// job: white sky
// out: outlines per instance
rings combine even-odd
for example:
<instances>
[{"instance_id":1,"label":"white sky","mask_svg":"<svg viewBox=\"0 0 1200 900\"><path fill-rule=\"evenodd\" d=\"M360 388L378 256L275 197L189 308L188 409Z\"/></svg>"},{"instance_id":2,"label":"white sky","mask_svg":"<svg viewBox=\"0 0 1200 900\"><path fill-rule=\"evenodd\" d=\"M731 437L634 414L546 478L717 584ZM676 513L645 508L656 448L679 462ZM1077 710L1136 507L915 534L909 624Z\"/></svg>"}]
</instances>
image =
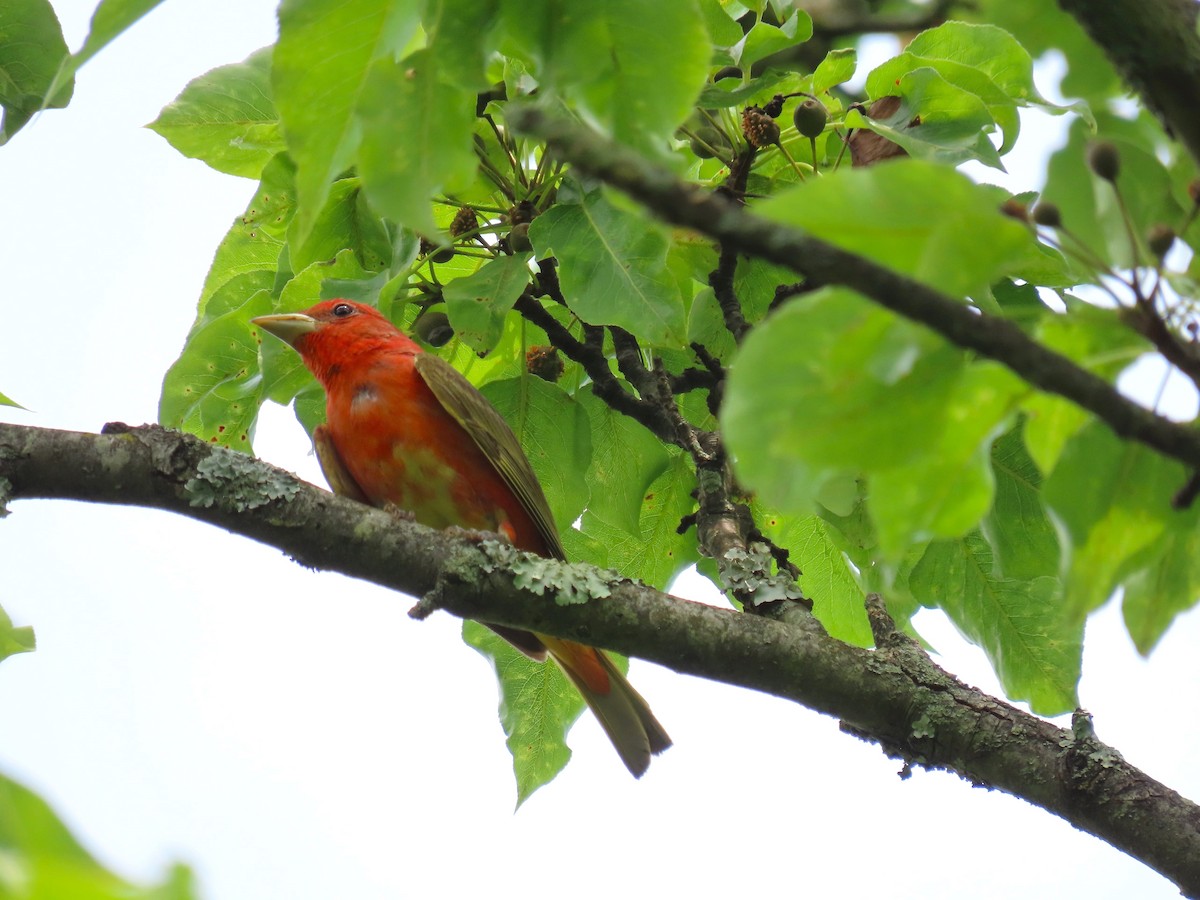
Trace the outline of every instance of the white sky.
<instances>
[{"instance_id":1,"label":"white sky","mask_svg":"<svg viewBox=\"0 0 1200 900\"><path fill-rule=\"evenodd\" d=\"M411 601L372 586L302 569L276 551L176 517L149 511L40 501L18 503L0 526L0 601L17 623L36 626L40 650L0 664L0 770L42 793L100 858L129 878L155 880L173 858L191 863L211 900L478 895L505 898L570 888L573 895L876 897L885 878L889 896L931 898L1038 896L1175 898L1172 885L1099 841L1018 800L971 788L950 775L919 772L903 783L879 749L839 733L836 722L791 704L635 662L631 676L677 742L639 783L630 778L587 715L571 735L576 757L565 773L515 814L509 762L495 714L495 683L484 661L458 641L458 622L443 614L418 624L405 616ZM0 151L0 297L0 389L34 411L0 410L6 421L94 431L108 420L154 421L160 379L182 343L211 253L254 187L181 157L143 126L194 76L274 40L274 3L220 0L176 2L155 11L82 70L71 107L45 114ZM1090 625L1082 691L1101 737L1183 794L1200 798L1199 737L1192 695L1200 620L1193 614L1174 628L1149 664L1137 657L1112 606ZM302 430L275 407L260 426L259 455L321 483ZM931 614L922 618L950 669L986 689L996 689L982 656ZM72 48L84 39L92 2L57 2Z\"/></svg>"}]
</instances>

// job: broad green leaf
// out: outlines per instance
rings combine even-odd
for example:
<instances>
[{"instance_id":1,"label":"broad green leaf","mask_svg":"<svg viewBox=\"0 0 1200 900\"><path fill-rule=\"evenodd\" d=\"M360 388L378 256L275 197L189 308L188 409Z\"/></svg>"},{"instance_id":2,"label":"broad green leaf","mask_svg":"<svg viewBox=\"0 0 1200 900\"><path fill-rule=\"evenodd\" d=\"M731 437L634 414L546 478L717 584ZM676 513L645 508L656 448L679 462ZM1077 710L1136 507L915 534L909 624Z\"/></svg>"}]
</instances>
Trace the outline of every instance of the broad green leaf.
<instances>
[{"instance_id":1,"label":"broad green leaf","mask_svg":"<svg viewBox=\"0 0 1200 900\"><path fill-rule=\"evenodd\" d=\"M722 413L722 426L741 481L783 513L812 513L825 485L836 478L869 475L871 507L883 551L898 556L909 542L962 534L976 524L991 504L991 479L986 450L1025 386L999 366L989 363L968 363L966 355L913 326L843 290L826 290L787 305L750 334L733 362Z\"/></svg>"},{"instance_id":2,"label":"broad green leaf","mask_svg":"<svg viewBox=\"0 0 1200 900\"><path fill-rule=\"evenodd\" d=\"M1021 104L1002 89L982 70L953 59L933 59L916 55L911 49L883 63L868 75L866 87L869 96L878 97L894 93L894 87L905 74L920 68L932 68L949 83L978 97L1002 131L1004 138L998 153L1002 155L1012 148L1018 136L1020 124L1017 108Z\"/></svg>"},{"instance_id":3,"label":"broad green leaf","mask_svg":"<svg viewBox=\"0 0 1200 900\"><path fill-rule=\"evenodd\" d=\"M3 393L0 393L0 406L7 406L21 409L25 409L25 407L13 400Z\"/></svg>"},{"instance_id":4,"label":"broad green leaf","mask_svg":"<svg viewBox=\"0 0 1200 900\"><path fill-rule=\"evenodd\" d=\"M133 885L102 866L79 842L47 803L27 788L0 774L0 849L4 864L0 869L0 896L36 900L192 900L198 896L190 870L178 864L171 867L161 884L150 886Z\"/></svg>"},{"instance_id":5,"label":"broad green leaf","mask_svg":"<svg viewBox=\"0 0 1200 900\"><path fill-rule=\"evenodd\" d=\"M825 93L831 88L852 78L857 66L857 57L855 49L851 47L832 49L817 67L813 74L812 93L817 94Z\"/></svg>"},{"instance_id":6,"label":"broad green leaf","mask_svg":"<svg viewBox=\"0 0 1200 900\"><path fill-rule=\"evenodd\" d=\"M61 108L69 102L73 89L73 78L68 77L60 87L54 84L59 72L70 65L67 47L55 11L48 0L6 0L0 6L0 105L3 109L3 118L0 124L0 145L4 144L38 112L46 107Z\"/></svg>"},{"instance_id":7,"label":"broad green leaf","mask_svg":"<svg viewBox=\"0 0 1200 900\"><path fill-rule=\"evenodd\" d=\"M551 43L544 48L553 82L561 94L579 105L582 111L619 141L654 155L660 155L666 140L690 112L707 75L712 49L706 25L696 0L675 0L669 3L646 3L641 0L609 0L603 3L563 3L550 34ZM670 39L671 52L663 53L663 39Z\"/></svg>"},{"instance_id":8,"label":"broad green leaf","mask_svg":"<svg viewBox=\"0 0 1200 900\"><path fill-rule=\"evenodd\" d=\"M1126 576L1160 556L1167 549L1161 542L1169 528L1184 530L1191 513L1171 511L1170 499L1187 478L1183 464L1167 460L1142 445L1122 441L1100 423L1094 421L1070 438L1043 489L1046 504L1053 510L1069 543L1064 545L1065 615L1076 623L1107 600ZM1139 558L1152 551L1150 560Z\"/></svg>"},{"instance_id":9,"label":"broad green leaf","mask_svg":"<svg viewBox=\"0 0 1200 900\"><path fill-rule=\"evenodd\" d=\"M789 551L789 560L801 569L799 584L805 595L813 601L813 612L832 637L860 646L872 646L873 636L865 612L865 594L839 546L831 524L818 516L791 517L767 514L755 517L766 536L779 546Z\"/></svg>"},{"instance_id":10,"label":"broad green leaf","mask_svg":"<svg viewBox=\"0 0 1200 900\"><path fill-rule=\"evenodd\" d=\"M998 154L988 136L995 128L996 123L986 104L979 96L948 81L932 67L920 67L900 76L899 83L889 85L887 94L901 97L899 108L886 118L870 118L853 109L848 111L844 121L847 127L869 129L900 145L912 156L948 165L955 165L973 159L998 169L1004 169Z\"/></svg>"},{"instance_id":11,"label":"broad green leaf","mask_svg":"<svg viewBox=\"0 0 1200 900\"><path fill-rule=\"evenodd\" d=\"M472 275L458 278L445 285L443 292L449 318L457 336L478 353L487 353L493 349L500 336L506 315L530 281L529 254L518 254L511 256L501 256L486 262Z\"/></svg>"},{"instance_id":12,"label":"broad green leaf","mask_svg":"<svg viewBox=\"0 0 1200 900\"><path fill-rule=\"evenodd\" d=\"M263 382L259 370L257 330L248 322L252 317L274 312L274 306L270 292L263 290L252 295L240 305L217 317L207 319L190 333L179 359L170 367L164 379L159 408L159 422L167 427L183 430L206 440L250 453L254 427L263 394Z\"/></svg>"},{"instance_id":13,"label":"broad green leaf","mask_svg":"<svg viewBox=\"0 0 1200 900\"><path fill-rule=\"evenodd\" d=\"M331 181L351 163L361 135L355 111L380 99L367 95L366 88L374 60L387 60L404 45L417 26L417 4L408 0L284 0L279 9L280 35L273 57L272 89L290 153L297 166L297 192L300 214L299 238L305 238L323 205Z\"/></svg>"},{"instance_id":14,"label":"broad green leaf","mask_svg":"<svg viewBox=\"0 0 1200 900\"><path fill-rule=\"evenodd\" d=\"M304 239L299 239L297 219L293 218L288 229L289 262L293 269L299 271L318 261L328 261L343 250L352 250L361 268L372 272L381 270L390 260L391 248L386 226L364 200L360 179L352 177L334 181L324 206Z\"/></svg>"},{"instance_id":15,"label":"broad green leaf","mask_svg":"<svg viewBox=\"0 0 1200 900\"><path fill-rule=\"evenodd\" d=\"M989 458L990 443L1006 423L1018 396L1027 391L1023 383L1003 367L986 361L958 367L962 354L948 347L929 356L929 364L955 376L953 387L944 399L941 421L929 428L925 452L911 460L871 473L869 488L871 511L877 525L880 548L897 558L908 545L936 538L959 537L975 527L993 504L994 484ZM922 428L910 422L908 428Z\"/></svg>"},{"instance_id":16,"label":"broad green leaf","mask_svg":"<svg viewBox=\"0 0 1200 900\"><path fill-rule=\"evenodd\" d=\"M101 0L92 17L89 33L83 46L73 57L73 65L76 70L118 36L129 28L143 16L160 4L163 0Z\"/></svg>"},{"instance_id":17,"label":"broad green leaf","mask_svg":"<svg viewBox=\"0 0 1200 900\"><path fill-rule=\"evenodd\" d=\"M1041 492L1042 475L1025 447L1023 421L997 439L992 449L991 462L995 480L995 498L992 508L982 523L982 531L994 552L997 571L1004 577L1028 581L1040 576L1058 576L1060 557L1058 536L1042 501Z\"/></svg>"},{"instance_id":18,"label":"broad green leaf","mask_svg":"<svg viewBox=\"0 0 1200 900\"><path fill-rule=\"evenodd\" d=\"M592 454L591 430L586 411L559 388L537 377L526 376L487 383L482 386L481 392L503 415L520 441L543 487L560 532L569 529L588 502L588 487L585 477Z\"/></svg>"},{"instance_id":19,"label":"broad green leaf","mask_svg":"<svg viewBox=\"0 0 1200 900\"><path fill-rule=\"evenodd\" d=\"M595 564L603 564L629 578L635 578L661 590L682 570L699 559L694 535L680 535L678 531L683 518L695 512L695 501L692 494L696 486L695 475L685 454L675 453L665 472L653 481L642 497L638 534L632 534L620 527L604 520L589 508L582 517L582 539L573 539L567 544L573 556ZM588 555L593 547L600 548L603 557Z\"/></svg>"},{"instance_id":20,"label":"broad green leaf","mask_svg":"<svg viewBox=\"0 0 1200 900\"><path fill-rule=\"evenodd\" d=\"M587 476L590 492L589 511L598 518L625 531L630 536L639 537L643 499L653 481L663 474L670 462L670 457L661 441L635 420L616 411L599 399L588 386L578 392L577 399L589 415L593 445L593 454Z\"/></svg>"},{"instance_id":21,"label":"broad green leaf","mask_svg":"<svg viewBox=\"0 0 1200 900\"><path fill-rule=\"evenodd\" d=\"M741 28L735 20L728 14L719 0L700 0L699 6L712 43L719 47L729 47L741 40L743 33Z\"/></svg>"},{"instance_id":22,"label":"broad green leaf","mask_svg":"<svg viewBox=\"0 0 1200 900\"><path fill-rule=\"evenodd\" d=\"M540 259L553 255L559 261L561 284L569 307L584 321L596 325L615 325L627 330L647 344L655 346L682 346L686 335L684 309L677 283L667 274L666 261L669 239L664 229L641 215L610 204L598 190L576 203L560 202L530 224L529 236Z\"/></svg>"},{"instance_id":23,"label":"broad green leaf","mask_svg":"<svg viewBox=\"0 0 1200 900\"><path fill-rule=\"evenodd\" d=\"M485 75L485 66L491 45L490 40L499 0L432 0L425 4L424 29L428 35L430 52L437 55L440 75L449 83L469 92L478 92L489 88L489 83Z\"/></svg>"},{"instance_id":24,"label":"broad green leaf","mask_svg":"<svg viewBox=\"0 0 1200 900\"><path fill-rule=\"evenodd\" d=\"M1048 50L1056 49L1065 54L1069 66L1060 89L1063 95L1099 100L1103 103L1124 92L1124 86L1103 52L1087 35L1074 17L1066 13L1056 3L1046 3L1041 0L982 0L970 10L960 9L965 17L999 26L1015 36L1034 58L1041 58Z\"/></svg>"},{"instance_id":25,"label":"broad green leaf","mask_svg":"<svg viewBox=\"0 0 1200 900\"><path fill-rule=\"evenodd\" d=\"M1161 541L1161 555L1148 565L1133 571L1124 583L1122 610L1127 629L1140 653L1148 655L1177 616L1195 606L1200 596L1200 530L1193 521L1188 528L1173 528Z\"/></svg>"},{"instance_id":26,"label":"broad green leaf","mask_svg":"<svg viewBox=\"0 0 1200 900\"><path fill-rule=\"evenodd\" d=\"M1076 692L1081 667L1083 623L1066 624L1062 618L1059 584L1056 578L1045 576L1026 581L997 576L992 551L986 540L976 531L962 539L933 542L909 576L909 587L924 604L942 608L962 633L984 650L1010 699L1027 701L1034 712L1049 716L1066 712L1079 705Z\"/></svg>"},{"instance_id":27,"label":"broad green leaf","mask_svg":"<svg viewBox=\"0 0 1200 900\"><path fill-rule=\"evenodd\" d=\"M440 231L433 217L431 199L434 194L469 182L477 169L473 146L475 95L443 80L437 58L429 51L421 51L398 63L386 57L373 64L361 94L362 147L359 156L360 171L371 203L382 215L431 237Z\"/></svg>"},{"instance_id":28,"label":"broad green leaf","mask_svg":"<svg viewBox=\"0 0 1200 900\"><path fill-rule=\"evenodd\" d=\"M569 761L571 752L566 743L566 734L585 708L583 698L553 662L540 663L526 657L484 625L466 620L463 624L463 640L490 661L500 685L499 717L513 761L518 807L538 789L553 779Z\"/></svg>"},{"instance_id":29,"label":"broad green leaf","mask_svg":"<svg viewBox=\"0 0 1200 900\"><path fill-rule=\"evenodd\" d=\"M284 237L295 207L295 197L293 184L294 170L286 154L279 154L264 169L259 188L251 199L244 214L236 219L219 246L206 278L199 301L196 327L208 319L223 314L241 303L252 292L245 283L239 286L232 284L239 277L252 280L258 289L272 286L285 246Z\"/></svg>"},{"instance_id":30,"label":"broad green leaf","mask_svg":"<svg viewBox=\"0 0 1200 900\"><path fill-rule=\"evenodd\" d=\"M1103 378L1114 382L1117 375L1150 348L1146 339L1123 323L1115 310L1101 308L1069 298L1067 314L1046 316L1035 333L1040 342ZM1032 457L1044 474L1053 469L1066 443L1089 419L1089 415L1074 404L1055 395L1035 393L1022 404L1028 416L1025 431L1025 441Z\"/></svg>"},{"instance_id":31,"label":"broad green leaf","mask_svg":"<svg viewBox=\"0 0 1200 900\"><path fill-rule=\"evenodd\" d=\"M0 661L15 654L33 651L37 647L33 629L29 626L14 626L11 619L1 606L0 609ZM0 847L4 843L0 841Z\"/></svg>"},{"instance_id":32,"label":"broad green leaf","mask_svg":"<svg viewBox=\"0 0 1200 900\"><path fill-rule=\"evenodd\" d=\"M773 54L809 40L813 33L813 25L811 17L804 10L796 9L779 27L761 20L757 21L738 43L730 49L735 63L747 72L753 64Z\"/></svg>"},{"instance_id":33,"label":"broad green leaf","mask_svg":"<svg viewBox=\"0 0 1200 900\"><path fill-rule=\"evenodd\" d=\"M271 97L271 47L254 52L245 62L219 67L191 81L174 101L167 105L149 127L185 156L202 160L216 170L233 175L259 179L266 164L285 147L277 115Z\"/></svg>"},{"instance_id":34,"label":"broad green leaf","mask_svg":"<svg viewBox=\"0 0 1200 900\"><path fill-rule=\"evenodd\" d=\"M994 191L947 167L916 159L900 159L884 165L838 173L836 177L813 179L779 194L759 207L759 213L776 221L801 227L828 241L959 297L983 291L1021 259L1035 240L1025 227L1000 213Z\"/></svg>"}]
</instances>

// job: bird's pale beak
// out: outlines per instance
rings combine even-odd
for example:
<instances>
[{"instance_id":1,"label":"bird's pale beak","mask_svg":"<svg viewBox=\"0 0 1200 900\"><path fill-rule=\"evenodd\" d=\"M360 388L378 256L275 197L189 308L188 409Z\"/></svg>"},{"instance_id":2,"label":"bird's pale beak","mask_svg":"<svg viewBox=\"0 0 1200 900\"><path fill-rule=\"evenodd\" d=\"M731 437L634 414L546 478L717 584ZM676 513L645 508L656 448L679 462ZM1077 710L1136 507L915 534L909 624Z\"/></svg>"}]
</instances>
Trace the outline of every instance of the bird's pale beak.
<instances>
[{"instance_id":1,"label":"bird's pale beak","mask_svg":"<svg viewBox=\"0 0 1200 900\"><path fill-rule=\"evenodd\" d=\"M294 345L297 340L305 335L316 331L319 325L316 319L301 313L291 313L262 316L249 320L255 325L272 334L290 345Z\"/></svg>"}]
</instances>

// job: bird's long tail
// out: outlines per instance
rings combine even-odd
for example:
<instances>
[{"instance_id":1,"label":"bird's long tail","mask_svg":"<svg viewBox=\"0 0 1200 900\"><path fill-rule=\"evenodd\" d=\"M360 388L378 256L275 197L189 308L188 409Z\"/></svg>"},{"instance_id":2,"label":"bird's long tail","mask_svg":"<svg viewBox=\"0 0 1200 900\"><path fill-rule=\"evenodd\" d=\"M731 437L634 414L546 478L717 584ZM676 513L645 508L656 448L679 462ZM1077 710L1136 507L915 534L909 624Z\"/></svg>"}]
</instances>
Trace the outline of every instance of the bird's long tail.
<instances>
[{"instance_id":1,"label":"bird's long tail","mask_svg":"<svg viewBox=\"0 0 1200 900\"><path fill-rule=\"evenodd\" d=\"M662 725L657 721L646 702L604 652L578 643L538 635L562 670L579 691L595 715L626 766L635 777L639 777L647 770L652 756L668 748L672 742Z\"/></svg>"}]
</instances>

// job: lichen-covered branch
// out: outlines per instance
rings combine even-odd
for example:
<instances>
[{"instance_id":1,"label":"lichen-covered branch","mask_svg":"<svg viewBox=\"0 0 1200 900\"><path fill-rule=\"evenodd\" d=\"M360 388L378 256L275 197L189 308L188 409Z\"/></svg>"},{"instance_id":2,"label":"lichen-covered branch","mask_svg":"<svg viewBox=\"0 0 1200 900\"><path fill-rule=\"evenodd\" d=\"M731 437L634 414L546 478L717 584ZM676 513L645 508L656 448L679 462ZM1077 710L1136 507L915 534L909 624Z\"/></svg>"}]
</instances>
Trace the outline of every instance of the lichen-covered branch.
<instances>
[{"instance_id":1,"label":"lichen-covered branch","mask_svg":"<svg viewBox=\"0 0 1200 900\"><path fill-rule=\"evenodd\" d=\"M601 600L560 605L553 598L522 591L486 548L453 534L434 531L298 481L284 471L185 435L154 427L112 427L100 435L0 424L0 503L55 498L152 507L188 516L279 548L305 566L338 571L416 596L428 595L422 613L435 606L461 616L585 641L663 664L675 670L773 694L841 719L846 730L875 742L907 764L949 770L972 782L1022 797L1141 860L1175 882L1187 896L1200 897L1200 808L1123 760L1118 752L1096 739L1082 716L1073 732L1064 730L967 686L934 665L920 647L901 634L879 627L879 649L865 650L832 640L811 617L793 617L786 622L688 602L628 581L609 582L612 594ZM593 569L587 583L607 576ZM3 525L19 528L18 515Z\"/></svg>"}]
</instances>

